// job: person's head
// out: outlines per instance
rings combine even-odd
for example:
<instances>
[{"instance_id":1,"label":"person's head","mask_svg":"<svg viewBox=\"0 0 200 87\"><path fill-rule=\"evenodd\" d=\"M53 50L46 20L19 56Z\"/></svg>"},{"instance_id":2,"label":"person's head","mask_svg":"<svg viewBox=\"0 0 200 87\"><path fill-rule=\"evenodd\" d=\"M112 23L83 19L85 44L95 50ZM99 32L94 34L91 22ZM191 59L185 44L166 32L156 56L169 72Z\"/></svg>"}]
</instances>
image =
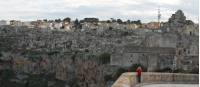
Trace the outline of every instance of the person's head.
<instances>
[{"instance_id":1,"label":"person's head","mask_svg":"<svg viewBox=\"0 0 200 87\"><path fill-rule=\"evenodd\" d=\"M141 66L138 66L138 69L142 69Z\"/></svg>"}]
</instances>

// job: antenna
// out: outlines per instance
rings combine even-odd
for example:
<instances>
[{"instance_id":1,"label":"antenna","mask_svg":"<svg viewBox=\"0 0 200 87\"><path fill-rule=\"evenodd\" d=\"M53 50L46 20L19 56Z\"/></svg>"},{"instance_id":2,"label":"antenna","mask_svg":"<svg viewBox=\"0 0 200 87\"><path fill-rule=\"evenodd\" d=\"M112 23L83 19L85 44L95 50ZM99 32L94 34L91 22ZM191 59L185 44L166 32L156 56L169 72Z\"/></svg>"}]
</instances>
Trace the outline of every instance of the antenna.
<instances>
[{"instance_id":1,"label":"antenna","mask_svg":"<svg viewBox=\"0 0 200 87\"><path fill-rule=\"evenodd\" d=\"M160 20L161 18L160 7L158 9L158 22L159 26L158 26L160 29Z\"/></svg>"}]
</instances>

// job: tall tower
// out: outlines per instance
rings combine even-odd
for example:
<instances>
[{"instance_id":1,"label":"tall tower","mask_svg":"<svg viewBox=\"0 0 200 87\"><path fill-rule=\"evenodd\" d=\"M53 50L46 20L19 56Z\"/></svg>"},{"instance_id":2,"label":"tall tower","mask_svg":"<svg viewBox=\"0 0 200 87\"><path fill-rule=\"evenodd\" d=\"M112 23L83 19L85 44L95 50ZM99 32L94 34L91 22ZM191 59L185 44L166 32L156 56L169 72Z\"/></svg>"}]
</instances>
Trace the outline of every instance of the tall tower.
<instances>
[{"instance_id":1,"label":"tall tower","mask_svg":"<svg viewBox=\"0 0 200 87\"><path fill-rule=\"evenodd\" d=\"M158 28L160 28L160 21L161 17L160 8L158 8Z\"/></svg>"}]
</instances>

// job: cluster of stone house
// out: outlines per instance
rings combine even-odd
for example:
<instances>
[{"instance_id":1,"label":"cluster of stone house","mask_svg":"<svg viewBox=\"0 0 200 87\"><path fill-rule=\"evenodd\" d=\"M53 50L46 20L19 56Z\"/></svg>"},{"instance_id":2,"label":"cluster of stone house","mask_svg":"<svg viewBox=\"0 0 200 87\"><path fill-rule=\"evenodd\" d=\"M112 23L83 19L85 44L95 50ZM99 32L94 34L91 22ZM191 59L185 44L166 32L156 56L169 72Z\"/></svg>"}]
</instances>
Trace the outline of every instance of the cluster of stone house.
<instances>
[{"instance_id":1,"label":"cluster of stone house","mask_svg":"<svg viewBox=\"0 0 200 87\"><path fill-rule=\"evenodd\" d=\"M147 29L159 29L161 24L157 22L144 23L140 25L139 24L131 23L123 23L113 22L103 21L99 21L99 19L97 18L86 18L82 20L80 20L81 29L136 29L140 28ZM27 21L23 22L18 20L12 20L8 22L3 20L1 21L0 22L0 26L4 25L17 26L19 27L24 26L28 28L33 28L50 29L72 30L73 29L75 25L74 22L76 21L48 21L43 20L31 21Z\"/></svg>"},{"instance_id":2,"label":"cluster of stone house","mask_svg":"<svg viewBox=\"0 0 200 87\"><path fill-rule=\"evenodd\" d=\"M140 28L140 25L134 24L120 24L116 22L110 23L105 22L107 21L101 21L97 23L90 23L86 22L82 23L82 29L136 29Z\"/></svg>"},{"instance_id":3,"label":"cluster of stone house","mask_svg":"<svg viewBox=\"0 0 200 87\"><path fill-rule=\"evenodd\" d=\"M0 20L0 26L7 25L8 25L7 21L5 20Z\"/></svg>"},{"instance_id":4,"label":"cluster of stone house","mask_svg":"<svg viewBox=\"0 0 200 87\"><path fill-rule=\"evenodd\" d=\"M34 28L49 29L59 29L68 30L73 26L69 23L71 22L65 21L58 22L54 21L46 21L42 20L32 21L23 22L15 20L11 20L9 25L12 26L16 26L20 27L23 26L29 28Z\"/></svg>"},{"instance_id":5,"label":"cluster of stone house","mask_svg":"<svg viewBox=\"0 0 200 87\"><path fill-rule=\"evenodd\" d=\"M93 21L95 22L91 21L87 21L89 20L93 20L95 18L88 18L90 19L86 19L88 20L81 23L82 25L82 29L138 29L140 28L145 29L156 30L163 26L163 21L162 23L154 22L144 23L140 24L130 23L120 23L116 22L100 21Z\"/></svg>"},{"instance_id":6,"label":"cluster of stone house","mask_svg":"<svg viewBox=\"0 0 200 87\"><path fill-rule=\"evenodd\" d=\"M46 21L42 20L32 21L27 21L23 22L18 20L12 20L8 21L4 20L0 20L0 26L8 25L10 26L17 27L21 27L34 28L49 29L56 29L65 30L69 30L71 29L73 24L67 21L59 21L61 22L57 21Z\"/></svg>"},{"instance_id":7,"label":"cluster of stone house","mask_svg":"<svg viewBox=\"0 0 200 87\"><path fill-rule=\"evenodd\" d=\"M196 38L198 37L191 37L193 38L193 42L189 42L190 40L186 38L185 39L179 39L177 35L169 34L163 34L165 35L160 35L156 36L152 35L153 36L148 36L148 40L145 41L145 46L139 46L125 45L121 47L119 47L117 53L112 54L111 57L111 65L115 65L127 67L131 66L133 64L140 64L147 68L149 72L150 71L156 71L156 69L164 69L166 68L175 69L192 70L193 68L197 68L199 64L198 61L199 60L198 55L199 57L198 50L198 43L194 38L198 39ZM182 43L180 43L180 40L182 40Z\"/></svg>"},{"instance_id":8,"label":"cluster of stone house","mask_svg":"<svg viewBox=\"0 0 200 87\"><path fill-rule=\"evenodd\" d=\"M145 24L144 25L143 23L142 28L153 29L160 29L163 25L165 23L161 22L162 23L156 22L150 22Z\"/></svg>"}]
</instances>

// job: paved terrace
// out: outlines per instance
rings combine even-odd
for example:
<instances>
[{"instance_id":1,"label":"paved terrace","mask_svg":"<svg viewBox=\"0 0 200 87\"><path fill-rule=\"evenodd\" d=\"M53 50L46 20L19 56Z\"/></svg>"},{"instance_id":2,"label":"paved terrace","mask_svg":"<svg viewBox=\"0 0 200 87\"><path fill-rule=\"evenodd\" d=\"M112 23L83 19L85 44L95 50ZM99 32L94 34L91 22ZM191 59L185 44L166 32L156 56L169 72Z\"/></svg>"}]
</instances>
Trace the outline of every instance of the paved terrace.
<instances>
[{"instance_id":1,"label":"paved terrace","mask_svg":"<svg viewBox=\"0 0 200 87\"><path fill-rule=\"evenodd\" d=\"M199 87L199 85L197 84L148 84L150 85L146 84L148 85L136 86L137 87Z\"/></svg>"},{"instance_id":2,"label":"paved terrace","mask_svg":"<svg viewBox=\"0 0 200 87\"><path fill-rule=\"evenodd\" d=\"M181 85L185 84L192 85L187 87L196 87L197 84L198 86L199 80L199 74L190 74L174 73L160 73L148 72L144 72L142 75L142 84L138 84L136 78L136 73L123 73L118 79L112 86L113 87L139 87L137 86L142 87L185 87ZM147 85L150 84L152 85ZM169 85L171 86L168 86Z\"/></svg>"}]
</instances>

